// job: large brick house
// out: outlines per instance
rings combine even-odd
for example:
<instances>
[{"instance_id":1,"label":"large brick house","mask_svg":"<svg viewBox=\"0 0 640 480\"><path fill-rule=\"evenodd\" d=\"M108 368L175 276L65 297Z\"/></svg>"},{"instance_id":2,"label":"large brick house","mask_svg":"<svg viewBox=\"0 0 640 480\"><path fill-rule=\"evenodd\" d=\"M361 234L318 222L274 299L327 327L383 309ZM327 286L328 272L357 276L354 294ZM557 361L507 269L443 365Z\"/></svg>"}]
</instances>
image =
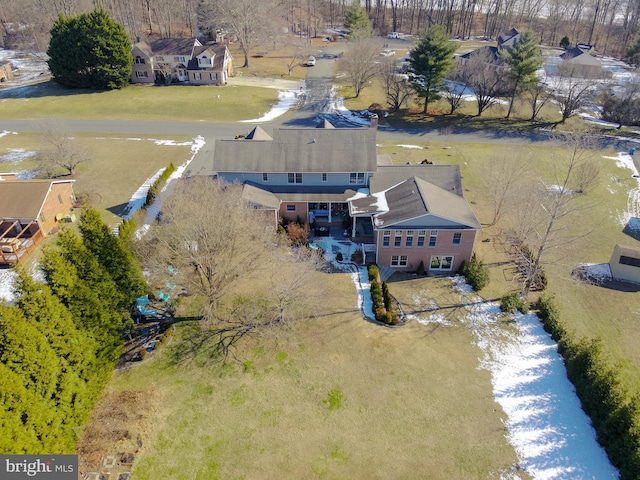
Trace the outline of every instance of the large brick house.
<instances>
[{"instance_id":1,"label":"large brick house","mask_svg":"<svg viewBox=\"0 0 640 480\"><path fill-rule=\"evenodd\" d=\"M471 208L462 195L459 165L415 165L393 166L388 155L376 155L376 128L335 128L325 120L318 128L276 128L271 136L258 126L242 139L216 141L213 170L216 177L227 182L244 183L244 197L258 207L275 212L273 218L304 221L317 225L339 228L343 235L359 243L368 244L378 264L400 270L415 271L421 262L429 274L444 274L457 270L461 263L471 259L476 236L481 227Z\"/></svg>"},{"instance_id":2,"label":"large brick house","mask_svg":"<svg viewBox=\"0 0 640 480\"><path fill-rule=\"evenodd\" d=\"M166 38L148 42L144 41L137 42L134 46L132 53L134 62L131 77L131 83L155 83L159 84L180 83L187 83L193 85L225 85L232 72L233 60L225 44L202 45L196 38L182 39L174 39Z\"/></svg>"}]
</instances>

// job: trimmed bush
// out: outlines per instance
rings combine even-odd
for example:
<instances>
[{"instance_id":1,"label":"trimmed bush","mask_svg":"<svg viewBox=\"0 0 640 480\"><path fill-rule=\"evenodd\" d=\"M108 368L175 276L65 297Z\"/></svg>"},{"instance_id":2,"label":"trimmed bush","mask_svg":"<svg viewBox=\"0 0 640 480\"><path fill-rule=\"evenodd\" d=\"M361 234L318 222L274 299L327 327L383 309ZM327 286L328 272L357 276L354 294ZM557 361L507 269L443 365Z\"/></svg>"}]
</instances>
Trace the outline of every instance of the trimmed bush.
<instances>
[{"instance_id":1,"label":"trimmed bush","mask_svg":"<svg viewBox=\"0 0 640 480\"><path fill-rule=\"evenodd\" d=\"M416 271L417 275L424 275L425 271L424 262L421 260Z\"/></svg>"},{"instance_id":2,"label":"trimmed bush","mask_svg":"<svg viewBox=\"0 0 640 480\"><path fill-rule=\"evenodd\" d=\"M487 285L490 281L489 270L484 265L482 261L478 260L476 254L474 253L470 262L463 262L459 270L459 274L463 275L468 283L475 291L479 291Z\"/></svg>"},{"instance_id":3,"label":"trimmed bush","mask_svg":"<svg viewBox=\"0 0 640 480\"><path fill-rule=\"evenodd\" d=\"M170 176L176 169L172 162L163 172L154 182L149 188L145 202L143 206L144 209L148 208L154 201L157 196L157 194L161 191L162 187L166 182Z\"/></svg>"},{"instance_id":4,"label":"trimmed bush","mask_svg":"<svg viewBox=\"0 0 640 480\"><path fill-rule=\"evenodd\" d=\"M502 312L510 313L516 310L524 314L528 312L528 304L518 293L514 292L501 297L500 308Z\"/></svg>"},{"instance_id":5,"label":"trimmed bush","mask_svg":"<svg viewBox=\"0 0 640 480\"><path fill-rule=\"evenodd\" d=\"M370 264L368 267L368 278L370 282L373 281L378 281L379 275L379 270L376 264Z\"/></svg>"}]
</instances>

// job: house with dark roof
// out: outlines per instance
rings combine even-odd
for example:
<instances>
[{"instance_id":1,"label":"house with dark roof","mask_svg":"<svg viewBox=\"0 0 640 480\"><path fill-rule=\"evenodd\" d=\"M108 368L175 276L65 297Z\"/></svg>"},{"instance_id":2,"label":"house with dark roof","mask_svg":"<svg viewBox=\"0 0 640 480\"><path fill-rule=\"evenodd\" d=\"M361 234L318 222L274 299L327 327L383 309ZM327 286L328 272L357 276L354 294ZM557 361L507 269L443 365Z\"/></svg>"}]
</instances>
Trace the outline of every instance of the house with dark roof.
<instances>
[{"instance_id":1,"label":"house with dark roof","mask_svg":"<svg viewBox=\"0 0 640 480\"><path fill-rule=\"evenodd\" d=\"M588 78L601 78L606 75L599 60L594 56L591 48L581 48L577 46L566 50L561 56L560 54L561 63L559 69L564 70L572 76L578 76Z\"/></svg>"},{"instance_id":2,"label":"house with dark roof","mask_svg":"<svg viewBox=\"0 0 640 480\"><path fill-rule=\"evenodd\" d=\"M182 83L197 85L224 85L232 74L233 60L227 47L223 44L203 45L195 38L185 39L177 39L165 38L148 42L144 41L137 42L134 46L132 53L134 61L131 77L131 83L155 83L159 84Z\"/></svg>"},{"instance_id":3,"label":"house with dark roof","mask_svg":"<svg viewBox=\"0 0 640 480\"><path fill-rule=\"evenodd\" d=\"M14 174L0 174L0 264L11 265L16 264L29 254L46 236L57 229L59 222L75 219L72 212L75 204L75 198L73 190L74 180L17 180Z\"/></svg>"},{"instance_id":4,"label":"house with dark roof","mask_svg":"<svg viewBox=\"0 0 640 480\"><path fill-rule=\"evenodd\" d=\"M375 252L376 263L399 270L415 271L421 262L429 274L450 273L457 270L462 262L471 260L476 236L481 227L470 206L463 197L459 166L426 164L394 166L387 155L378 155L376 151L376 128L335 128L325 119L317 128L278 128L270 135L257 126L246 136L231 140L216 140L213 163L214 176L225 181L243 183L243 197L257 208L273 211L277 220L304 221L328 230L332 228L353 241L367 246L368 251Z\"/></svg>"},{"instance_id":5,"label":"house with dark roof","mask_svg":"<svg viewBox=\"0 0 640 480\"><path fill-rule=\"evenodd\" d=\"M516 43L520 40L521 36L520 32L517 29L513 28L508 31L501 34L497 39L497 43L499 48L513 47L515 43Z\"/></svg>"}]
</instances>

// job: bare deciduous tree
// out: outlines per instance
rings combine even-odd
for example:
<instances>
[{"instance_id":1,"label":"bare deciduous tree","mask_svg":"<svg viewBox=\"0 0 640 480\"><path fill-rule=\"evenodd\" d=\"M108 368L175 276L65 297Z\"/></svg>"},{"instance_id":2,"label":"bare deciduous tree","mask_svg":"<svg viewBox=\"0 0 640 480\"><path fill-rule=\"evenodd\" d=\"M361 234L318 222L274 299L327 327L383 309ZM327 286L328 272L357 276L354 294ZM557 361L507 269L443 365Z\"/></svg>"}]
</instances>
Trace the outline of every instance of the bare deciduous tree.
<instances>
[{"instance_id":1,"label":"bare deciduous tree","mask_svg":"<svg viewBox=\"0 0 640 480\"><path fill-rule=\"evenodd\" d=\"M395 59L391 58L387 58L382 62L380 74L385 88L387 103L394 112L399 110L402 106L407 104L408 99L413 95L413 90L406 74L398 74Z\"/></svg>"},{"instance_id":2,"label":"bare deciduous tree","mask_svg":"<svg viewBox=\"0 0 640 480\"><path fill-rule=\"evenodd\" d=\"M524 152L516 152L510 151L501 158L495 158L491 161L485 164L482 170L482 179L491 202L492 206L492 213L493 217L487 226L492 226L499 222L506 207L510 206L515 207L519 202L524 184L528 182L530 171L531 173L530 164L531 154Z\"/></svg>"},{"instance_id":3,"label":"bare deciduous tree","mask_svg":"<svg viewBox=\"0 0 640 480\"><path fill-rule=\"evenodd\" d=\"M504 81L505 72L490 53L484 50L472 53L469 59L461 65L458 72L459 77L455 79L465 84L474 92L478 109L477 116L481 116L483 112L495 104L497 100L496 97Z\"/></svg>"},{"instance_id":4,"label":"bare deciduous tree","mask_svg":"<svg viewBox=\"0 0 640 480\"><path fill-rule=\"evenodd\" d=\"M312 301L318 290L314 290L311 278L321 264L321 260L303 248L296 248L293 255L287 237L275 232L272 212L268 215L242 199L242 185L228 184L206 177L196 177L180 181L164 205L157 224L136 243L136 248L152 281L161 284L169 278L200 299L202 325L216 353L227 355L231 347L243 337L265 335L270 328L287 324L312 312ZM172 277L168 271L169 265L179 273Z\"/></svg>"},{"instance_id":5,"label":"bare deciduous tree","mask_svg":"<svg viewBox=\"0 0 640 480\"><path fill-rule=\"evenodd\" d=\"M360 93L369 83L373 79L379 74L380 70L379 56L380 48L378 42L371 40L356 40L349 43L349 47L340 60L339 67L347 73L355 93L355 98L359 97Z\"/></svg>"},{"instance_id":6,"label":"bare deciduous tree","mask_svg":"<svg viewBox=\"0 0 640 480\"><path fill-rule=\"evenodd\" d=\"M560 105L561 115L562 116L561 123L565 123L566 120L577 114L579 110L588 104L588 102L594 99L598 85L593 79L584 77L584 70L578 67L562 65L558 70L559 75L556 82L554 100Z\"/></svg>"},{"instance_id":7,"label":"bare deciduous tree","mask_svg":"<svg viewBox=\"0 0 640 480\"><path fill-rule=\"evenodd\" d=\"M44 122L40 124L41 132L40 137L45 145L40 157L41 169L45 171L48 175L56 175L55 168L59 167L63 169L67 175L73 175L77 167L82 163L89 162L91 158L89 153L75 141L73 135L69 132L59 128L52 124Z\"/></svg>"},{"instance_id":8,"label":"bare deciduous tree","mask_svg":"<svg viewBox=\"0 0 640 480\"><path fill-rule=\"evenodd\" d=\"M563 134L559 139L566 147L558 157L553 159L554 175L552 181L541 179L531 185L531 191L525 192L526 199L521 205L516 214L512 216L511 243L523 267L523 287L522 292L525 297L539 280L543 264L562 254L563 249L590 233L590 231L577 232L568 228L569 220L579 212L589 208L584 195L597 180L599 171L593 157L593 136L585 132Z\"/></svg>"},{"instance_id":9,"label":"bare deciduous tree","mask_svg":"<svg viewBox=\"0 0 640 480\"><path fill-rule=\"evenodd\" d=\"M219 30L236 38L244 55L244 67L249 67L250 52L256 46L267 41L270 37L277 36L282 30L282 22L284 17L283 4L276 0L261 0L257 2L253 0L203 0L199 6L198 13L200 23L204 26L210 26L212 31Z\"/></svg>"}]
</instances>

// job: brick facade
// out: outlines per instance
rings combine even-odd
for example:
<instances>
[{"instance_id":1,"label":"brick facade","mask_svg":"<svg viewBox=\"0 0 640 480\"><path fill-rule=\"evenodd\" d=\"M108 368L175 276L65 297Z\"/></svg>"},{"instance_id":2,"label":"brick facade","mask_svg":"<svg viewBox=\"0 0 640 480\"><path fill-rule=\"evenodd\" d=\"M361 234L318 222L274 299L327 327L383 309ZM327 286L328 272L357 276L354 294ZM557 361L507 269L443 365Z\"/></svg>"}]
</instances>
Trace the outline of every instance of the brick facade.
<instances>
[{"instance_id":1,"label":"brick facade","mask_svg":"<svg viewBox=\"0 0 640 480\"><path fill-rule=\"evenodd\" d=\"M429 275L449 274L456 273L463 261L469 262L472 256L477 231L473 229L455 230L426 230L391 229L376 231L377 255L377 264L394 268L401 271L416 271L422 260L425 270ZM443 263L445 268L432 268L432 260L438 256L442 267ZM435 246L429 247L432 236L432 232L437 232L435 236ZM389 232L389 246L385 248L385 232ZM407 244L407 238L412 236L406 234L413 230L413 237L408 248ZM459 244L454 245L454 234L460 234ZM419 246L422 236L420 232L424 232L423 246ZM450 256L452 261L448 264Z\"/></svg>"}]
</instances>

